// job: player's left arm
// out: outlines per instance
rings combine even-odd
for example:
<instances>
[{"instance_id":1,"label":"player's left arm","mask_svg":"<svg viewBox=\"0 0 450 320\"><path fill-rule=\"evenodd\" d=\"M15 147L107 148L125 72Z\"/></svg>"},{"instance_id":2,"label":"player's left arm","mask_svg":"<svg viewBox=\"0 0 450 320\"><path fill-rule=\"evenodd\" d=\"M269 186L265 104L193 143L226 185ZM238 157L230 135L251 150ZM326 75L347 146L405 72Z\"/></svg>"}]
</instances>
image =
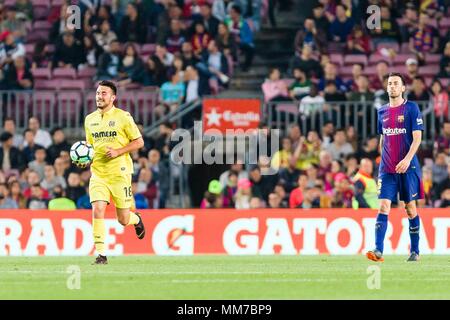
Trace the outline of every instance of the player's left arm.
<instances>
[{"instance_id":1,"label":"player's left arm","mask_svg":"<svg viewBox=\"0 0 450 320\"><path fill-rule=\"evenodd\" d=\"M405 173L409 167L410 163L412 160L417 151L420 146L422 139L422 131L420 130L416 130L412 132L413 137L413 141L407 154L404 159L399 162L396 167L396 172L399 173Z\"/></svg>"}]
</instances>

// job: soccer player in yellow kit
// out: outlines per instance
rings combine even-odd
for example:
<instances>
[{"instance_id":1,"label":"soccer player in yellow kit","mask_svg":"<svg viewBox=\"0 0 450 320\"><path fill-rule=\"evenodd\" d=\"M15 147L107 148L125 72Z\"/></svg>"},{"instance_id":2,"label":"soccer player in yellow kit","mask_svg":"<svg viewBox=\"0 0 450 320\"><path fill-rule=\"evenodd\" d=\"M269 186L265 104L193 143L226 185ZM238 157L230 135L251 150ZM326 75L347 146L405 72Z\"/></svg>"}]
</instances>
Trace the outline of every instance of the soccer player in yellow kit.
<instances>
[{"instance_id":1,"label":"soccer player in yellow kit","mask_svg":"<svg viewBox=\"0 0 450 320\"><path fill-rule=\"evenodd\" d=\"M94 147L94 157L91 164L91 171L92 175L89 184L89 195L93 210L93 233L95 246L98 256L93 264L107 264L104 241L105 235L104 214L111 197L115 203L118 222L124 226L134 225L137 237L142 240L145 235L144 225L139 214L130 210L134 205L134 199L132 194L131 179L133 171L133 163L129 153L139 149L144 145L143 139L130 113L118 108L113 105L116 98L117 89L114 83L110 81L100 81L96 93L96 100L97 110L86 116L85 123L86 141ZM82 163L76 165L83 167Z\"/></svg>"}]
</instances>

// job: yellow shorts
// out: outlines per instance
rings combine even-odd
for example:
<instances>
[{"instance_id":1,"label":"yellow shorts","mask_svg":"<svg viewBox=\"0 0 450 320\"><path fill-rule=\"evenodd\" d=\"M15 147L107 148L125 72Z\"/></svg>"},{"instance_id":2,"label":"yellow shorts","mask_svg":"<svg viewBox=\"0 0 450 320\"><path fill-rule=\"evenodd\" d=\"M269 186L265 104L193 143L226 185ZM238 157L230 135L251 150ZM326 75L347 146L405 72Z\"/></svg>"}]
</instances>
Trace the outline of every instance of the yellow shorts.
<instances>
[{"instance_id":1,"label":"yellow shorts","mask_svg":"<svg viewBox=\"0 0 450 320\"><path fill-rule=\"evenodd\" d=\"M89 190L90 202L101 201L105 201L109 204L111 197L116 207L116 208L125 209L130 209L130 207L133 211L135 207L131 184L131 174L127 175L108 177L99 177L92 175L89 184Z\"/></svg>"}]
</instances>

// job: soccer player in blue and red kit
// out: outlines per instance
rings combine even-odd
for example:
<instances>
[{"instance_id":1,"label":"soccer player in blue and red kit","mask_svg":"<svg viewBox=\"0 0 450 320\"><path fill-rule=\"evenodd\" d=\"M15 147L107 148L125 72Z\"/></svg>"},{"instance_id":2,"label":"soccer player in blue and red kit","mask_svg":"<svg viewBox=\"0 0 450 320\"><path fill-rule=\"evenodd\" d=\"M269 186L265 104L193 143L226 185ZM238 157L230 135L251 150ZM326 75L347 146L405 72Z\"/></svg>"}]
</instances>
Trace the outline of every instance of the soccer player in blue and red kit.
<instances>
[{"instance_id":1,"label":"soccer player in blue and red kit","mask_svg":"<svg viewBox=\"0 0 450 320\"><path fill-rule=\"evenodd\" d=\"M403 99L403 94L406 90L405 81L402 75L398 73L390 73L388 77L387 91L389 96L389 103L381 107L378 111L378 133L382 135L380 140L381 156L381 163L379 168L378 191L380 202L380 209L376 220L375 231L375 249L366 253L367 258L374 261L383 261L384 239L388 223L388 215L390 211L392 202L396 203L398 199L405 202L406 211L409 219L409 230L411 243L410 250L410 255L407 261L419 261L419 237L420 221L415 201L424 197L420 165L416 153L421 143L423 127L423 121L421 113L417 104Z\"/></svg>"}]
</instances>

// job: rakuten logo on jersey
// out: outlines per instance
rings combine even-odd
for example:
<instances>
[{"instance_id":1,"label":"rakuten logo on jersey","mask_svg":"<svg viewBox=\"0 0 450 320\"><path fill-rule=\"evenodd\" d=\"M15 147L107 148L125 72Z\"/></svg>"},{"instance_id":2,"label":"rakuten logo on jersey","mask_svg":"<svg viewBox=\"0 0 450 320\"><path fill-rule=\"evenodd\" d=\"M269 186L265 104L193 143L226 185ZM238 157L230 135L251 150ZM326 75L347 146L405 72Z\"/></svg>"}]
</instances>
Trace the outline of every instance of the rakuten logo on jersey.
<instances>
[{"instance_id":1,"label":"rakuten logo on jersey","mask_svg":"<svg viewBox=\"0 0 450 320\"><path fill-rule=\"evenodd\" d=\"M383 128L383 134L389 136L393 135L406 134L406 129L404 128Z\"/></svg>"}]
</instances>

